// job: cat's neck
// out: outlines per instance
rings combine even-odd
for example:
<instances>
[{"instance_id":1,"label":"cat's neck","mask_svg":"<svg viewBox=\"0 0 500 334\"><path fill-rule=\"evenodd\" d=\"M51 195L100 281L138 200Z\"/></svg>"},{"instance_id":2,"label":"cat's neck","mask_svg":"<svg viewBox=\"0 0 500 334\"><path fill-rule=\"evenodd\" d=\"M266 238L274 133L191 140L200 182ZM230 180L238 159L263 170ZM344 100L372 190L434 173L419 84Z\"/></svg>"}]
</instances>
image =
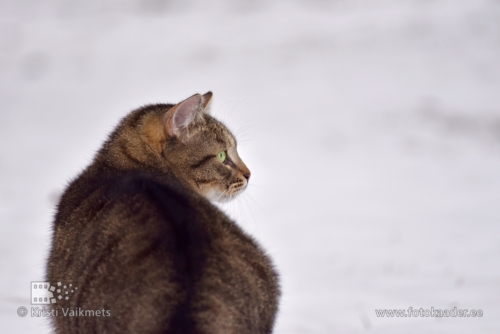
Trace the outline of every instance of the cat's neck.
<instances>
[{"instance_id":1,"label":"cat's neck","mask_svg":"<svg viewBox=\"0 0 500 334\"><path fill-rule=\"evenodd\" d=\"M127 140L126 136L123 138L115 138L107 142L98 153L89 168L89 172L94 175L102 173L112 175L118 173L136 173L153 175L159 179L174 181L183 185L187 188L196 191L196 186L189 178L185 176L182 170L177 170L175 163L169 161L168 157L164 158L155 146L154 148L149 139L143 140L144 138L140 139L136 136L133 140Z\"/></svg>"},{"instance_id":2,"label":"cat's neck","mask_svg":"<svg viewBox=\"0 0 500 334\"><path fill-rule=\"evenodd\" d=\"M132 127L129 123L135 120L131 117L124 119L103 146L94 159L94 163L99 164L104 164L121 171L140 170L153 169L159 171L163 170L165 164L161 156L162 148L161 144L165 139L164 134L158 126L158 116L155 114L148 114L141 117L137 127Z\"/></svg>"}]
</instances>

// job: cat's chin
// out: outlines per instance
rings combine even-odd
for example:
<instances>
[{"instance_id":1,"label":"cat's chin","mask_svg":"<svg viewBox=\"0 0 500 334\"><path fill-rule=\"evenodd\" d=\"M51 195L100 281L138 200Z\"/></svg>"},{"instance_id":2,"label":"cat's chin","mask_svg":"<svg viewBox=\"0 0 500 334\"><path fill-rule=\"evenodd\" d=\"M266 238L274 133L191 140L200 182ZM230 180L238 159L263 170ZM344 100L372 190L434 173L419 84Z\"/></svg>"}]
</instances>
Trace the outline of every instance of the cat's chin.
<instances>
[{"instance_id":1,"label":"cat's chin","mask_svg":"<svg viewBox=\"0 0 500 334\"><path fill-rule=\"evenodd\" d=\"M246 188L247 187L244 187L240 189L231 193L229 193L226 191L222 192L215 190L211 190L207 193L203 195L209 200L215 202L222 203L226 203L231 201L240 195Z\"/></svg>"},{"instance_id":2,"label":"cat's chin","mask_svg":"<svg viewBox=\"0 0 500 334\"><path fill-rule=\"evenodd\" d=\"M241 192L238 192L238 193L231 195L223 195L218 198L213 200L214 201L220 203L226 203L231 201L237 197Z\"/></svg>"}]
</instances>

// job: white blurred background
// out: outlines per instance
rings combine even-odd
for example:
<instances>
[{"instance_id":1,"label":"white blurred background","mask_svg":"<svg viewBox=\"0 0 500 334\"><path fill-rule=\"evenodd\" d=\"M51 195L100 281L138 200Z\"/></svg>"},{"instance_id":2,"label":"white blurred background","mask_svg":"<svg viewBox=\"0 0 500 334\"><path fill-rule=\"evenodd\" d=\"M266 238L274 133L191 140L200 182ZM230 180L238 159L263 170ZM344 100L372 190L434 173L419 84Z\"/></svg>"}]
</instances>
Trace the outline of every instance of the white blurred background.
<instances>
[{"instance_id":1,"label":"white blurred background","mask_svg":"<svg viewBox=\"0 0 500 334\"><path fill-rule=\"evenodd\" d=\"M55 203L67 182L85 167L117 121L131 110L148 103L177 102L195 93L214 92L213 113L228 124L240 139L239 151L253 174L248 192L224 209L265 246L281 274L283 295L275 332L281 334L328 333L500 333L500 1L488 0L399 0L389 1L293 0L289 1L113 0L72 1L0 0L0 332L5 333L49 333L47 319L16 316L18 306L30 307L30 281L43 280ZM409 308L482 309L482 318L377 318L375 309L405 309Z\"/></svg>"}]
</instances>

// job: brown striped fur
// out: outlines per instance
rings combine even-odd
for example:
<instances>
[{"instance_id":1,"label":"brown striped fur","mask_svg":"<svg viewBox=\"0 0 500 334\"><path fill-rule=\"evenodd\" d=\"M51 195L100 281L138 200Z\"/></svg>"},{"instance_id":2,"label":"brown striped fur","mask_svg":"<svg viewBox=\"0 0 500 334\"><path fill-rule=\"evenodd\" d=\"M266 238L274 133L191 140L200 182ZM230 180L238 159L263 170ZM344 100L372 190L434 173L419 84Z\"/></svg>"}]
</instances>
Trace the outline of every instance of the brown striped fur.
<instances>
[{"instance_id":1,"label":"brown striped fur","mask_svg":"<svg viewBox=\"0 0 500 334\"><path fill-rule=\"evenodd\" d=\"M250 177L250 172L238 155L236 149L236 140L226 127L208 113L208 106L212 96L210 92L202 96L197 94L175 105L164 104L152 105L135 110L125 117L111 134L90 165L68 185L60 201L53 227L52 247L47 267L47 280L53 284L60 282L78 287L68 300L52 305L60 311L53 321L55 333L235 333L271 333L277 311L279 292L277 275L269 259L256 242L208 200L229 200L244 190ZM93 310L109 310L111 316L63 316L62 308ZM222 163L216 156L221 151L227 152L228 159Z\"/></svg>"}]
</instances>

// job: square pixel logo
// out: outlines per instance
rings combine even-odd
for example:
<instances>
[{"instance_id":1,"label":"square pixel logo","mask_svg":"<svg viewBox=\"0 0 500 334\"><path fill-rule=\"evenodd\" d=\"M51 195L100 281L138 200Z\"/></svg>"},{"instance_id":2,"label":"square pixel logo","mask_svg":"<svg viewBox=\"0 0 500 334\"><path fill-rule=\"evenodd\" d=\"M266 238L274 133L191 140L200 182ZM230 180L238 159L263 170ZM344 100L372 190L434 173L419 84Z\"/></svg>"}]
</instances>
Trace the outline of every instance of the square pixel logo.
<instances>
[{"instance_id":1,"label":"square pixel logo","mask_svg":"<svg viewBox=\"0 0 500 334\"><path fill-rule=\"evenodd\" d=\"M46 305L53 304L59 301L68 300L70 297L78 288L73 286L72 284L62 284L61 282L57 282L57 284L53 285L49 282L31 282L31 305Z\"/></svg>"}]
</instances>

